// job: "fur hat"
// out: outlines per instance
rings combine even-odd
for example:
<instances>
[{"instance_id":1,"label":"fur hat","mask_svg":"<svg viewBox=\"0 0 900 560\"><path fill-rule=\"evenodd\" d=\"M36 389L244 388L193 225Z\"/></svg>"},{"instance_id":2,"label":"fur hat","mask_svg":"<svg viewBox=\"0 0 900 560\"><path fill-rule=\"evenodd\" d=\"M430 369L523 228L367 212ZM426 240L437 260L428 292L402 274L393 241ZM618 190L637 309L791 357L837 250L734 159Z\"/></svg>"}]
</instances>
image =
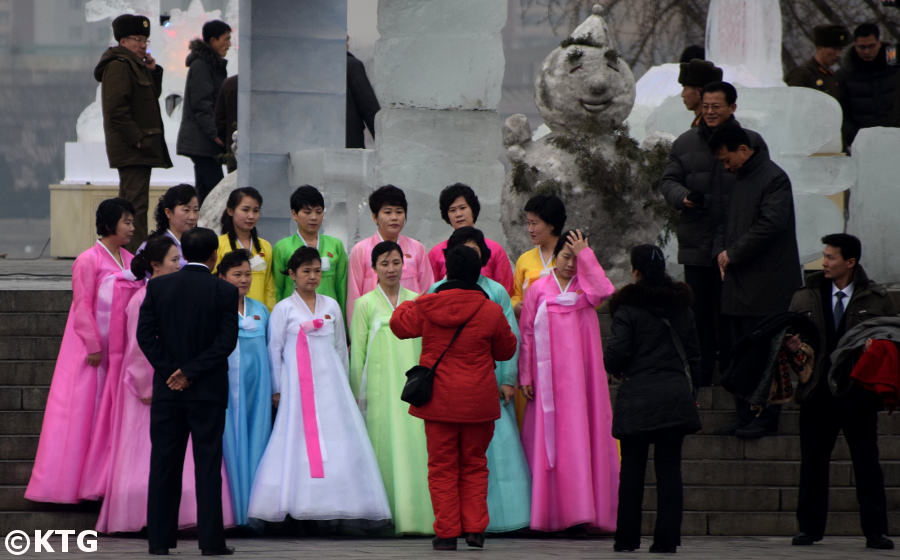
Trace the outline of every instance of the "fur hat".
<instances>
[{"instance_id":1,"label":"fur hat","mask_svg":"<svg viewBox=\"0 0 900 560\"><path fill-rule=\"evenodd\" d=\"M678 81L682 86L702 87L706 84L712 82L721 81L723 76L723 72L721 68L715 66L712 62L698 59L694 59L689 62L684 62L680 63L680 69Z\"/></svg>"},{"instance_id":2,"label":"fur hat","mask_svg":"<svg viewBox=\"0 0 900 560\"><path fill-rule=\"evenodd\" d=\"M128 14L124 14L117 17L113 20L112 25L115 40L118 41L125 37L134 35L139 36L149 37L150 33L150 22L147 17L139 15Z\"/></svg>"},{"instance_id":3,"label":"fur hat","mask_svg":"<svg viewBox=\"0 0 900 560\"><path fill-rule=\"evenodd\" d=\"M841 25L820 25L813 28L813 36L815 45L825 47L841 48L847 45L851 42L851 35L848 29Z\"/></svg>"}]
</instances>

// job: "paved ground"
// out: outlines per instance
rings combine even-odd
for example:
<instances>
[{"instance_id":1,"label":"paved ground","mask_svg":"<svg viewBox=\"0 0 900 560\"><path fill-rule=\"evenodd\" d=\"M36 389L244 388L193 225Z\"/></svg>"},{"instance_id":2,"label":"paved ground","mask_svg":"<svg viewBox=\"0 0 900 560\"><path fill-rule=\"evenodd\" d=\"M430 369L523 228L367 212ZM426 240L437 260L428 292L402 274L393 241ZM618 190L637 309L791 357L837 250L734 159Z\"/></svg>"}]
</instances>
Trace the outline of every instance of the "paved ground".
<instances>
[{"instance_id":1,"label":"paved ground","mask_svg":"<svg viewBox=\"0 0 900 560\"><path fill-rule=\"evenodd\" d=\"M49 290L54 289L71 290L71 272L74 259L58 259L46 257L37 259L10 256L0 259L0 290Z\"/></svg>"},{"instance_id":2,"label":"paved ground","mask_svg":"<svg viewBox=\"0 0 900 560\"><path fill-rule=\"evenodd\" d=\"M518 559L547 558L573 559L580 558L600 559L645 557L650 541L644 538L643 548L638 553L613 553L611 539L551 539L489 538L484 550L468 549L461 539L458 552L433 552L429 540L422 538L392 539L325 539L259 538L254 539L229 539L228 543L236 548L235 558L258 558L274 560L300 558L320 560L333 559L390 559L447 558L461 553L470 558ZM897 558L897 551L878 551L865 549L863 538L833 537L811 547L792 547L785 537L690 537L684 539L677 557L695 559L738 560L761 559L770 560L789 559L844 560L851 558ZM123 558L138 556L147 557L146 541L138 539L101 538L96 553L60 553L57 540L50 540L56 552L26 553L19 558L65 558L77 554L82 557ZM172 550L172 555L180 557L200 557L195 541L182 541L180 549ZM0 556L12 557L3 551Z\"/></svg>"}]
</instances>

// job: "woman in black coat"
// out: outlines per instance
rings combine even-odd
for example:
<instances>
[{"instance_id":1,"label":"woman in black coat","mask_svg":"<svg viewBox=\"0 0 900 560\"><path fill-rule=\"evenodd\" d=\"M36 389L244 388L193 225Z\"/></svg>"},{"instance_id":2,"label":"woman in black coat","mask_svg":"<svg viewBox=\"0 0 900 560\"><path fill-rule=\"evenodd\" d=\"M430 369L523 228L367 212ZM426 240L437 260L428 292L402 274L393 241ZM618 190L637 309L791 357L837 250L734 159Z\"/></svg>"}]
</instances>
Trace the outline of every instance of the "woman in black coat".
<instances>
[{"instance_id":1,"label":"woman in black coat","mask_svg":"<svg viewBox=\"0 0 900 560\"><path fill-rule=\"evenodd\" d=\"M681 449L684 436L700 429L700 422L696 402L697 379L693 379L691 372L700 373L700 351L691 305L691 290L686 284L674 282L665 272L665 261L661 249L651 244L633 247L631 254L632 273L635 282L623 288L613 296L610 307L613 318L612 337L607 339L604 357L606 370L623 380L616 397L613 415L613 436L620 440L622 461L620 472L618 511L614 551L632 551L639 548L644 482L649 446L653 443L658 495L657 518L651 552L674 552L679 544L682 512Z\"/></svg>"}]
</instances>

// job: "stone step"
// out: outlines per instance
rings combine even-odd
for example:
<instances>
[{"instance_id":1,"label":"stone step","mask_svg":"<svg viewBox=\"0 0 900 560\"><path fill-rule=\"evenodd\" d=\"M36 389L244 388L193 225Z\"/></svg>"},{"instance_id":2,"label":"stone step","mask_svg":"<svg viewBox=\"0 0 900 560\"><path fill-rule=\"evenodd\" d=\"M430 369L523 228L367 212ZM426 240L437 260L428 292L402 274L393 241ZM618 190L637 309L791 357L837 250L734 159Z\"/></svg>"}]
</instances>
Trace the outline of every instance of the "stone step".
<instances>
[{"instance_id":1,"label":"stone step","mask_svg":"<svg viewBox=\"0 0 900 560\"><path fill-rule=\"evenodd\" d=\"M686 486L683 493L685 511L750 512L795 512L797 507L798 489L794 488L756 486L724 486L720 487ZM858 512L859 508L854 487L831 488L829 496L829 510L833 512ZM900 487L886 488L887 511L895 511L900 509ZM646 487L643 502L644 511L655 511L657 503L656 487Z\"/></svg>"},{"instance_id":2,"label":"stone step","mask_svg":"<svg viewBox=\"0 0 900 560\"><path fill-rule=\"evenodd\" d=\"M0 336L16 337L21 336L60 336L64 333L68 313L49 312L51 313L37 312L14 313L0 312Z\"/></svg>"},{"instance_id":3,"label":"stone step","mask_svg":"<svg viewBox=\"0 0 900 560\"><path fill-rule=\"evenodd\" d=\"M0 411L0 435L39 435L42 425L43 411L23 411Z\"/></svg>"},{"instance_id":4,"label":"stone step","mask_svg":"<svg viewBox=\"0 0 900 560\"><path fill-rule=\"evenodd\" d=\"M719 410L700 410L700 415L702 426L701 434L713 435L716 431L734 425L736 417L733 411ZM778 435L799 435L799 409L784 409L779 418ZM890 414L883 412L879 414L878 433L885 435L900 435L900 414ZM764 442L767 438L762 438Z\"/></svg>"},{"instance_id":5,"label":"stone step","mask_svg":"<svg viewBox=\"0 0 900 560\"><path fill-rule=\"evenodd\" d=\"M684 484L690 486L750 486L795 487L799 481L800 461L742 460L694 459L682 461L682 476ZM832 461L830 471L831 487L842 487L853 486L852 464L848 461ZM881 460L881 464L884 474L886 487L900 487L900 461ZM647 465L646 478L647 483L656 483L652 459Z\"/></svg>"},{"instance_id":6,"label":"stone step","mask_svg":"<svg viewBox=\"0 0 900 560\"><path fill-rule=\"evenodd\" d=\"M685 511L682 524L682 536L782 536L789 537L797 532L795 512L753 512L739 511L735 512ZM830 536L859 536L861 553L864 542L861 531L858 513L854 512L829 512L825 540ZM888 511L888 534L895 535L900 531L900 511ZM643 515L642 534L652 536L656 513L645 511ZM783 558L791 558L790 540L786 538Z\"/></svg>"},{"instance_id":7,"label":"stone step","mask_svg":"<svg viewBox=\"0 0 900 560\"><path fill-rule=\"evenodd\" d=\"M0 385L43 386L49 386L51 382L56 360L56 355L52 359L40 360L20 360L0 359Z\"/></svg>"},{"instance_id":8,"label":"stone step","mask_svg":"<svg viewBox=\"0 0 900 560\"><path fill-rule=\"evenodd\" d=\"M0 290L0 312L7 313L50 312L68 313L72 302L72 290Z\"/></svg>"},{"instance_id":9,"label":"stone step","mask_svg":"<svg viewBox=\"0 0 900 560\"><path fill-rule=\"evenodd\" d=\"M57 509L45 511L0 511L0 534L5 535L14 530L22 530L29 534L33 535L35 530L43 530L60 529L80 531L94 528L98 517L99 507L93 506L97 511L85 510L82 505L72 506L80 509L58 509L64 506L55 505ZM59 540L53 540L55 545ZM54 546L54 550L60 550Z\"/></svg>"},{"instance_id":10,"label":"stone step","mask_svg":"<svg viewBox=\"0 0 900 560\"><path fill-rule=\"evenodd\" d=\"M684 459L710 459L790 460L798 462L801 458L800 437L795 435L776 435L754 440L743 440L728 436L704 435L691 435L685 438L682 455ZM879 440L879 451L882 460L900 460L900 435L880 435ZM839 437L832 455L833 460L850 460L849 450L843 437Z\"/></svg>"},{"instance_id":11,"label":"stone step","mask_svg":"<svg viewBox=\"0 0 900 560\"><path fill-rule=\"evenodd\" d=\"M49 387L5 386L0 385L0 411L30 410L31 411L43 411L46 405L47 397L49 391Z\"/></svg>"},{"instance_id":12,"label":"stone step","mask_svg":"<svg viewBox=\"0 0 900 560\"><path fill-rule=\"evenodd\" d=\"M0 461L7 460L25 460L29 461L33 460L36 455L39 437L36 433L32 435L0 435ZM0 477L0 482L6 480Z\"/></svg>"},{"instance_id":13,"label":"stone step","mask_svg":"<svg viewBox=\"0 0 900 560\"><path fill-rule=\"evenodd\" d=\"M59 352L61 336L19 336L15 337L4 337L0 338L0 358L7 360L55 360Z\"/></svg>"}]
</instances>

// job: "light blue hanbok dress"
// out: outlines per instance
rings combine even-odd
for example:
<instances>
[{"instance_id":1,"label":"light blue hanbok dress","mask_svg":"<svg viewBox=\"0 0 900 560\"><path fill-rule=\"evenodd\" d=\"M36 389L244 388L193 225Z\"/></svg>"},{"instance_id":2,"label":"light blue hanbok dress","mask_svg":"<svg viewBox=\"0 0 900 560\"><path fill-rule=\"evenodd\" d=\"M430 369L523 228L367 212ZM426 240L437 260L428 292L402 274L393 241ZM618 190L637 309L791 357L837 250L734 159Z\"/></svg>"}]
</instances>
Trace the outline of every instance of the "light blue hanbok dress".
<instances>
[{"instance_id":1,"label":"light blue hanbok dress","mask_svg":"<svg viewBox=\"0 0 900 560\"><path fill-rule=\"evenodd\" d=\"M494 434L486 453L489 473L487 498L490 521L487 532L497 533L511 531L527 527L530 521L531 501L531 476L517 426L513 398L506 406L501 399L501 417L495 421ZM491 300L500 305L514 334L519 338L519 330L507 291L496 281L481 275L477 282ZM518 348L516 354L509 360L495 363L495 372L499 384L516 386L518 370ZM427 291L432 294L436 288L447 281L445 277Z\"/></svg>"},{"instance_id":2,"label":"light blue hanbok dress","mask_svg":"<svg viewBox=\"0 0 900 560\"><path fill-rule=\"evenodd\" d=\"M272 414L272 392L267 340L269 314L265 304L245 296L244 314L239 317L238 345L228 359L229 398L223 440L223 452L234 511L234 517L236 525L247 525L250 492L258 465L263 455L271 432Z\"/></svg>"}]
</instances>

